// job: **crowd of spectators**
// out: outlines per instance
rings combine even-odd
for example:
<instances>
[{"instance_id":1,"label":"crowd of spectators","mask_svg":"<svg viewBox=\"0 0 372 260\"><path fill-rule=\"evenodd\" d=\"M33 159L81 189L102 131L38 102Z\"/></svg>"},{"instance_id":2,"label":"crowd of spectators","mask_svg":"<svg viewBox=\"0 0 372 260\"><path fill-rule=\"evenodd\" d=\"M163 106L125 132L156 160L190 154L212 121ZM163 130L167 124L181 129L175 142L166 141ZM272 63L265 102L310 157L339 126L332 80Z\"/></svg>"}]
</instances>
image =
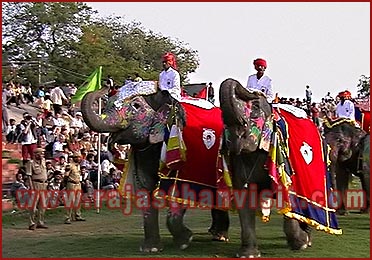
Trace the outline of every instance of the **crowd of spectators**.
<instances>
[{"instance_id":1,"label":"crowd of spectators","mask_svg":"<svg viewBox=\"0 0 372 260\"><path fill-rule=\"evenodd\" d=\"M329 91L325 97L321 99L320 103L312 102L308 96L302 100L299 98L289 98L285 97L277 98L276 102L283 104L289 104L299 108L305 111L309 119L311 119L318 128L322 132L322 124L321 120L324 116L328 116L329 118L333 118L337 115L335 114L337 103L339 102L339 98L337 95L334 99L331 95Z\"/></svg>"},{"instance_id":2,"label":"crowd of spectators","mask_svg":"<svg viewBox=\"0 0 372 260\"><path fill-rule=\"evenodd\" d=\"M63 190L65 186L65 173L69 171L69 166L73 159L74 152L81 154L80 163L81 180L82 190L89 198L93 198L93 191L98 188L98 165L101 164L101 170L100 189L116 189L119 185L121 173L113 163L116 158L127 160L130 145L116 145L110 149L107 145L107 136L91 131L84 122L81 111L72 105L70 100L77 88L71 83L64 86L55 86L50 88L40 87L33 93L30 85L15 84L10 81L3 90L3 101L6 105L3 110L13 109L12 105L21 109L23 104L29 104L35 107L38 111L35 117L28 112L23 112L23 119L18 122L13 118L8 119L3 117L3 133L8 143L20 143L22 148L22 163L12 187L12 194L18 189L27 189L25 164L32 159L36 148L41 147L45 149L46 166L48 177L48 190ZM101 137L100 148L98 140L100 135ZM100 161L98 161L98 154L100 150Z\"/></svg>"}]
</instances>

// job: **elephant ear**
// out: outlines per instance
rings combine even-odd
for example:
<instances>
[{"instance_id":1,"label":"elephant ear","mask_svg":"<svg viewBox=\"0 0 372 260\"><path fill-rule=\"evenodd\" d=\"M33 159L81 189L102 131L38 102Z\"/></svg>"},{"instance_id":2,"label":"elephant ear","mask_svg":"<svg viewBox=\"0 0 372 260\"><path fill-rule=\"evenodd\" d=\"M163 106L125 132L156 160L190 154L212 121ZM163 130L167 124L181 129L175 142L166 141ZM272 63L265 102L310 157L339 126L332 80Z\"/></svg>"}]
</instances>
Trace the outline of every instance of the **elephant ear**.
<instances>
[{"instance_id":1,"label":"elephant ear","mask_svg":"<svg viewBox=\"0 0 372 260\"><path fill-rule=\"evenodd\" d=\"M145 100L150 106L154 111L158 111L161 108L166 104L170 105L173 101L173 99L169 93L168 91L164 90L163 91L159 91L155 93L157 94L143 95L143 96Z\"/></svg>"},{"instance_id":2,"label":"elephant ear","mask_svg":"<svg viewBox=\"0 0 372 260\"><path fill-rule=\"evenodd\" d=\"M263 92L259 91L249 90L245 88L240 84L235 88L235 90L236 96L240 99L246 102L253 100L258 99L262 96L262 97L266 98L266 97Z\"/></svg>"},{"instance_id":3,"label":"elephant ear","mask_svg":"<svg viewBox=\"0 0 372 260\"><path fill-rule=\"evenodd\" d=\"M176 117L178 118L180 125L180 126L184 128L186 125L186 115L185 111L180 102L176 101L176 103L174 104L176 107Z\"/></svg>"},{"instance_id":4,"label":"elephant ear","mask_svg":"<svg viewBox=\"0 0 372 260\"><path fill-rule=\"evenodd\" d=\"M180 102L171 96L167 90L160 90L154 95L149 95L144 97L146 101L152 108L154 110L162 115L162 117L165 117L168 124L172 124L175 118L177 119L181 127L185 127L186 123L186 117L185 112Z\"/></svg>"},{"instance_id":5,"label":"elephant ear","mask_svg":"<svg viewBox=\"0 0 372 260\"><path fill-rule=\"evenodd\" d=\"M220 88L220 106L222 111L224 123L228 126L239 125L244 125L248 124L249 120L247 110L247 102L254 100L259 100L261 96L258 92L250 91L245 88L237 81L233 79L229 78L222 82Z\"/></svg>"}]
</instances>

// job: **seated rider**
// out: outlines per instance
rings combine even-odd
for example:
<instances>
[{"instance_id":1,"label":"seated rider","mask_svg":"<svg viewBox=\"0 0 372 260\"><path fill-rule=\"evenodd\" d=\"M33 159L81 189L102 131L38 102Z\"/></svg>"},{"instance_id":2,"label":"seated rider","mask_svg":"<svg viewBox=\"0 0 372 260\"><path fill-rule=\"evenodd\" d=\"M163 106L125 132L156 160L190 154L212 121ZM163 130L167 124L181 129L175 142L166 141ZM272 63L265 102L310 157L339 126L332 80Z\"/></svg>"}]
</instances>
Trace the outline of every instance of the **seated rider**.
<instances>
[{"instance_id":1,"label":"seated rider","mask_svg":"<svg viewBox=\"0 0 372 260\"><path fill-rule=\"evenodd\" d=\"M257 72L256 74L253 74L248 77L247 85L246 88L249 89L259 90L263 92L266 96L269 103L273 103L272 102L274 98L272 82L271 78L264 74L267 67L267 63L264 59L258 58L259 59L255 59L253 63Z\"/></svg>"},{"instance_id":2,"label":"seated rider","mask_svg":"<svg viewBox=\"0 0 372 260\"><path fill-rule=\"evenodd\" d=\"M167 90L170 94L171 96L177 100L181 100L181 86L180 75L177 69L176 59L174 54L170 52L166 52L162 57L163 70L160 74L159 77L159 86L160 90Z\"/></svg>"}]
</instances>

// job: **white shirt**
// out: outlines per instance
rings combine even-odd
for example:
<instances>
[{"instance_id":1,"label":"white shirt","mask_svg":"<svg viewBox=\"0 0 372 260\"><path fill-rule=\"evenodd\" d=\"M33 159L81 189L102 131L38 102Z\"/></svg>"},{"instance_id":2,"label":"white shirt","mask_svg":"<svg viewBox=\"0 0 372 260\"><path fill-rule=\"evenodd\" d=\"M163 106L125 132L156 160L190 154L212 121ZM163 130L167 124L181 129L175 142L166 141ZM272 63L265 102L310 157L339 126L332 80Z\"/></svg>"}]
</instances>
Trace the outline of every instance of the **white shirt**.
<instances>
[{"instance_id":1,"label":"white shirt","mask_svg":"<svg viewBox=\"0 0 372 260\"><path fill-rule=\"evenodd\" d=\"M164 70L160 73L159 78L159 88L162 90L166 90L169 92L171 96L177 100L181 100L181 93L180 76L178 72L171 67L170 67L166 70Z\"/></svg>"},{"instance_id":2,"label":"white shirt","mask_svg":"<svg viewBox=\"0 0 372 260\"><path fill-rule=\"evenodd\" d=\"M38 142L37 141L36 136L35 138L32 132L32 129L30 128L24 140L24 141L21 142L22 145L34 144ZM23 132L26 128L22 123L20 126L21 131Z\"/></svg>"},{"instance_id":3,"label":"white shirt","mask_svg":"<svg viewBox=\"0 0 372 260\"><path fill-rule=\"evenodd\" d=\"M67 125L65 120L63 118L59 117L57 118L53 118L53 122L55 126L62 127L66 125Z\"/></svg>"},{"instance_id":4,"label":"white shirt","mask_svg":"<svg viewBox=\"0 0 372 260\"><path fill-rule=\"evenodd\" d=\"M62 105L62 99L66 100L67 99L65 95L60 87L55 87L55 88L51 90L50 95L51 93L50 98L54 105L55 104Z\"/></svg>"},{"instance_id":5,"label":"white shirt","mask_svg":"<svg viewBox=\"0 0 372 260\"><path fill-rule=\"evenodd\" d=\"M259 90L263 92L266 95L268 102L272 102L274 98L273 92L272 81L269 77L265 75L258 79L256 74L253 74L248 77L247 85L246 88L249 89Z\"/></svg>"},{"instance_id":6,"label":"white shirt","mask_svg":"<svg viewBox=\"0 0 372 260\"><path fill-rule=\"evenodd\" d=\"M108 78L107 82L111 88L112 87L114 86L114 82L112 78Z\"/></svg>"},{"instance_id":7,"label":"white shirt","mask_svg":"<svg viewBox=\"0 0 372 260\"><path fill-rule=\"evenodd\" d=\"M64 143L58 142L60 141L56 141L53 145L53 152L63 152L64 148L63 150Z\"/></svg>"},{"instance_id":8,"label":"white shirt","mask_svg":"<svg viewBox=\"0 0 372 260\"><path fill-rule=\"evenodd\" d=\"M79 118L80 119L76 118L72 118L72 121L70 123L70 127L76 127L83 128L83 120Z\"/></svg>"},{"instance_id":9,"label":"white shirt","mask_svg":"<svg viewBox=\"0 0 372 260\"><path fill-rule=\"evenodd\" d=\"M104 172L108 172L111 170L109 169L113 167L113 166L111 162L109 160L105 159L101 164L101 170Z\"/></svg>"},{"instance_id":10,"label":"white shirt","mask_svg":"<svg viewBox=\"0 0 372 260\"><path fill-rule=\"evenodd\" d=\"M9 134L11 132L15 132L16 128L16 125L10 125L7 127L6 134Z\"/></svg>"},{"instance_id":11,"label":"white shirt","mask_svg":"<svg viewBox=\"0 0 372 260\"><path fill-rule=\"evenodd\" d=\"M71 86L69 87L70 95L75 95L75 94L77 90L78 89L74 86Z\"/></svg>"},{"instance_id":12,"label":"white shirt","mask_svg":"<svg viewBox=\"0 0 372 260\"><path fill-rule=\"evenodd\" d=\"M355 120L355 110L353 102L352 102L349 100L345 100L344 104L342 106L340 101L339 104L338 102L336 109L335 114L336 112L336 117L348 118L352 120Z\"/></svg>"}]
</instances>

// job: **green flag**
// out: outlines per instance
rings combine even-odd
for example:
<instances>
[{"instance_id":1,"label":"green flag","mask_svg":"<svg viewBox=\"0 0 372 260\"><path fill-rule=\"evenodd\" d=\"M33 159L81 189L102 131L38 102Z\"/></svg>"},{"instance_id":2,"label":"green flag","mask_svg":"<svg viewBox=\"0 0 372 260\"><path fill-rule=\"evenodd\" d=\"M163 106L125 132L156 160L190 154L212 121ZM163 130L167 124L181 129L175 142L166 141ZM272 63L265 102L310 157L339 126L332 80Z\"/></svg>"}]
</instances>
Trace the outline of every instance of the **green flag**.
<instances>
[{"instance_id":1,"label":"green flag","mask_svg":"<svg viewBox=\"0 0 372 260\"><path fill-rule=\"evenodd\" d=\"M77 90L75 94L71 99L71 103L75 103L82 100L83 98L87 93L95 91L100 89L101 87L102 66L99 66L87 79Z\"/></svg>"}]
</instances>

